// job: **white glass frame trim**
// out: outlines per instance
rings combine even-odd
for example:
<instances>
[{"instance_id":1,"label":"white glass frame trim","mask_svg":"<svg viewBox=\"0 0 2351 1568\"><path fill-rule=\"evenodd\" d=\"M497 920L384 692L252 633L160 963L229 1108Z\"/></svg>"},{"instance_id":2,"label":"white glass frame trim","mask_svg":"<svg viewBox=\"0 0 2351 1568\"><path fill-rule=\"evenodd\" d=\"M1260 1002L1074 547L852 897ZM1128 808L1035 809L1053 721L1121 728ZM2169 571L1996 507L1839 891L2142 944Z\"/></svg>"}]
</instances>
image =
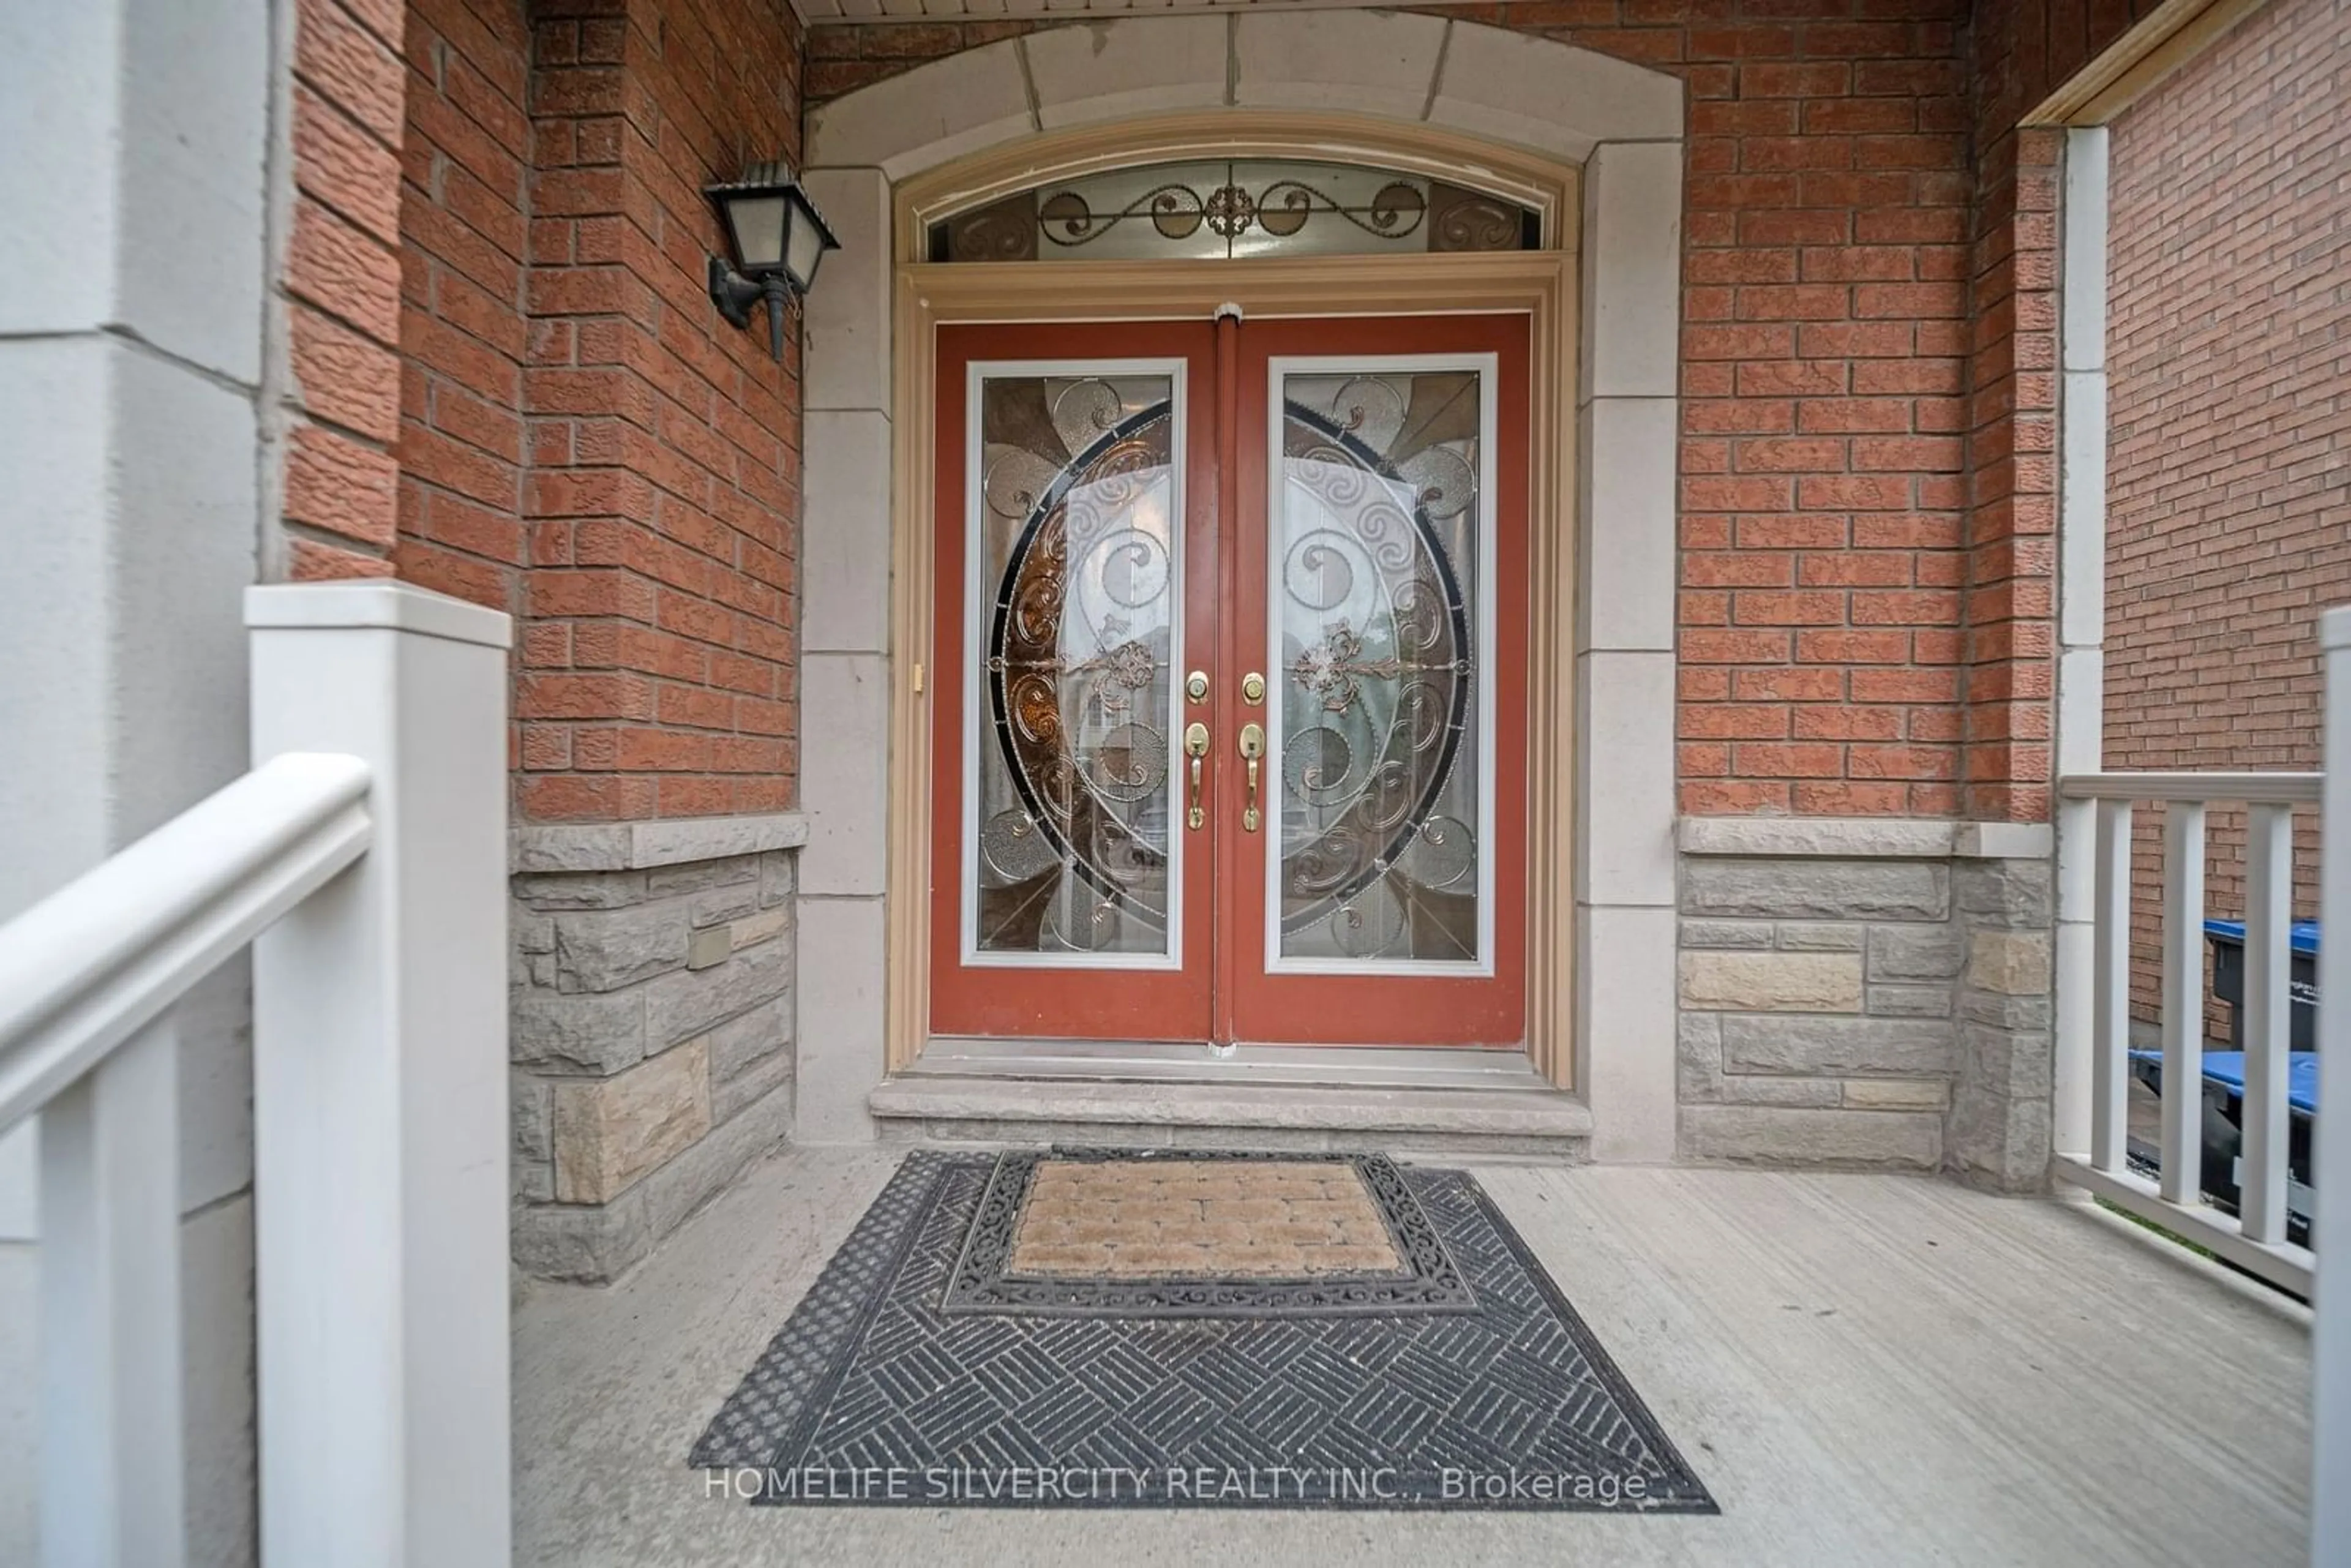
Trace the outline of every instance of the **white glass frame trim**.
<instances>
[{"instance_id":1,"label":"white glass frame trim","mask_svg":"<svg viewBox=\"0 0 2351 1568\"><path fill-rule=\"evenodd\" d=\"M1496 751L1494 678L1497 631L1499 530L1497 474L1499 355L1488 353L1272 357L1269 362L1265 533L1268 665L1277 664L1282 643L1278 584L1281 563L1283 385L1290 375L1341 374L1370 375L1467 371L1476 374L1480 392L1476 625L1472 673L1477 698L1479 781L1476 833L1478 848L1478 955L1475 960L1301 958L1282 956L1278 814L1270 810L1260 840L1265 896L1264 960L1268 974L1341 977L1396 976L1489 977L1495 973L1494 843ZM1274 752L1283 738L1288 681L1280 669L1268 669L1268 751Z\"/></svg>"},{"instance_id":2,"label":"white glass frame trim","mask_svg":"<svg viewBox=\"0 0 2351 1568\"><path fill-rule=\"evenodd\" d=\"M1189 452L1186 359L1115 359L975 360L967 366L965 413L964 597L962 830L958 894L962 966L985 968L1179 971L1185 967L1183 946L1187 832L1175 806L1185 785L1181 745L1188 524L1186 486ZM994 586L986 576L981 393L986 380L1016 377L1102 379L1162 376L1169 382L1171 403L1169 591L1175 608L1171 616L1167 786L1171 793L1168 862L1167 944L1165 953L982 951L978 946L979 793L986 648L985 608L994 602Z\"/></svg>"}]
</instances>

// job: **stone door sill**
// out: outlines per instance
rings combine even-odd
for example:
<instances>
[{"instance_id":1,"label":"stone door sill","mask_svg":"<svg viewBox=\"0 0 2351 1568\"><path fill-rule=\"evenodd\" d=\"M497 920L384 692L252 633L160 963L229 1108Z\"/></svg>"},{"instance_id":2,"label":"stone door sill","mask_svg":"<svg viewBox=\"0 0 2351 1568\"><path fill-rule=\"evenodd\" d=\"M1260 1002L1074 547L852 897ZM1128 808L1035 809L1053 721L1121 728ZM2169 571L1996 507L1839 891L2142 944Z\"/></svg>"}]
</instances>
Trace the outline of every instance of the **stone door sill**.
<instances>
[{"instance_id":1,"label":"stone door sill","mask_svg":"<svg viewBox=\"0 0 2351 1568\"><path fill-rule=\"evenodd\" d=\"M1221 1051L1197 1042L1114 1041L935 1037L905 1074L1124 1082L1284 1084L1392 1088L1498 1089L1556 1093L1520 1050L1238 1045Z\"/></svg>"},{"instance_id":2,"label":"stone door sill","mask_svg":"<svg viewBox=\"0 0 2351 1568\"><path fill-rule=\"evenodd\" d=\"M868 1106L887 1136L952 1142L1029 1145L1066 1142L1164 1146L1305 1148L1375 1147L1392 1153L1446 1153L1575 1160L1586 1157L1592 1127L1591 1111L1579 1098L1544 1084L1510 1089L1279 1082L1259 1081L1182 1082L927 1071L907 1071L876 1087Z\"/></svg>"}]
</instances>

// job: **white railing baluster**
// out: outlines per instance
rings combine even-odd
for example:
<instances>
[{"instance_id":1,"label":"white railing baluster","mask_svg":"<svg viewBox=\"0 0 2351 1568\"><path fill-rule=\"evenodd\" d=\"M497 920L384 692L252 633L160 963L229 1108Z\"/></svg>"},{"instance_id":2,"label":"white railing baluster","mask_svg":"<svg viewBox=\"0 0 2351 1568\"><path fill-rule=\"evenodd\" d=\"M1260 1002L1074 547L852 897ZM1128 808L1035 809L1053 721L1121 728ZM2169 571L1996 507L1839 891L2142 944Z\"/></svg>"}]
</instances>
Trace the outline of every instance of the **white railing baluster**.
<instances>
[{"instance_id":1,"label":"white railing baluster","mask_svg":"<svg viewBox=\"0 0 2351 1568\"><path fill-rule=\"evenodd\" d=\"M2102 1171L2125 1169L2127 1126L2131 866L2133 806L2129 800L2098 801L2094 906L2092 1162Z\"/></svg>"},{"instance_id":2,"label":"white railing baluster","mask_svg":"<svg viewBox=\"0 0 2351 1568\"><path fill-rule=\"evenodd\" d=\"M2284 804L2252 807L2248 837L2242 1019L2244 1080L2241 1120L2242 1140L2238 1176L2241 1222L2248 1239L2271 1243L2284 1238L2287 1209L2288 1113L2293 808Z\"/></svg>"},{"instance_id":3,"label":"white railing baluster","mask_svg":"<svg viewBox=\"0 0 2351 1568\"><path fill-rule=\"evenodd\" d=\"M2200 800L2167 801L2164 819L2161 988L2162 1079L2159 1185L2163 1197L2175 1204L2199 1202L2201 1160L2205 847L2206 806Z\"/></svg>"},{"instance_id":4,"label":"white railing baluster","mask_svg":"<svg viewBox=\"0 0 2351 1568\"><path fill-rule=\"evenodd\" d=\"M164 1012L47 1103L40 1113L41 1542L47 1568L172 1568L183 1561L184 1530L178 1228L177 1039L171 1012Z\"/></svg>"},{"instance_id":5,"label":"white railing baluster","mask_svg":"<svg viewBox=\"0 0 2351 1568\"><path fill-rule=\"evenodd\" d=\"M2097 927L2095 916L2098 803L2063 800L2057 803L2053 1004L2052 1145L2056 1153L2089 1158L2094 1145L2095 1053L2095 940Z\"/></svg>"}]
</instances>

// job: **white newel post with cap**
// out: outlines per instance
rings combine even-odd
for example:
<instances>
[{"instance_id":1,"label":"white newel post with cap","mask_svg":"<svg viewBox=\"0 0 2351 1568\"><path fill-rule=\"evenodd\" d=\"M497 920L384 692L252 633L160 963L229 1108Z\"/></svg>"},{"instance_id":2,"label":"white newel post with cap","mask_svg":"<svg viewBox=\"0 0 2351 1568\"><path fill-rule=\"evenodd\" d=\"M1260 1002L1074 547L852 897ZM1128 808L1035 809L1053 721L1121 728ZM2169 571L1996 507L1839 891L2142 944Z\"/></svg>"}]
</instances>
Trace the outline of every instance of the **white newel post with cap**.
<instances>
[{"instance_id":1,"label":"white newel post with cap","mask_svg":"<svg viewBox=\"0 0 2351 1568\"><path fill-rule=\"evenodd\" d=\"M400 583L266 585L249 590L253 754L257 763L288 751L347 753L369 764L373 843L362 858L261 936L254 946L256 1250L262 1558L305 1568L449 1568L507 1563L510 1552L506 701L510 622L505 615Z\"/></svg>"}]
</instances>

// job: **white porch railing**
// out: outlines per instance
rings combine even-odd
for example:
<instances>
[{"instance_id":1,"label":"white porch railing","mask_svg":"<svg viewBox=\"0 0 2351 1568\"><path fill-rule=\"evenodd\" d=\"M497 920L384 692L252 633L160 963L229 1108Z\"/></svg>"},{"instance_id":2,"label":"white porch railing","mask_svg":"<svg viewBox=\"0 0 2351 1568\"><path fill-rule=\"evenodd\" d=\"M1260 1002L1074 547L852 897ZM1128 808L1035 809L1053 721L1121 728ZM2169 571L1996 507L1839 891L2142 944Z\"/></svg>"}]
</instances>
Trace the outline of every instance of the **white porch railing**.
<instances>
[{"instance_id":1,"label":"white porch railing","mask_svg":"<svg viewBox=\"0 0 2351 1568\"><path fill-rule=\"evenodd\" d=\"M249 591L256 769L0 928L0 1130L40 1117L40 1535L48 1564L167 1566L184 1561L175 1004L189 988L248 943L254 947L255 1177L261 1537L265 1561L288 1564L491 1564L508 1561L506 1110L504 616L390 583L272 586Z\"/></svg>"},{"instance_id":2,"label":"white porch railing","mask_svg":"<svg viewBox=\"0 0 2351 1568\"><path fill-rule=\"evenodd\" d=\"M2295 810L2320 809L2322 838L2330 866L2345 859L2351 825L2341 768L2328 773L2126 772L2070 775L2059 780L2061 912L2060 946L2056 1176L2208 1249L2230 1262L2306 1297L2313 1292L2314 1250L2288 1239L2293 841ZM2203 1159L2206 813L2212 805L2239 803L2249 809L2241 1030L2244 1050L2240 1153L2231 1176L2240 1195L2234 1216L2207 1202ZM2131 852L2134 815L2140 802L2157 803L2162 817L2160 1119L2153 1180L2129 1167ZM2351 677L2345 653L2330 645L2325 704L2331 735L2351 723ZM2321 953L2340 952L2351 919L2330 908L2321 921ZM2345 997L2321 984L2321 998L2341 1018ZM2339 639L2348 612L2327 617L2327 635ZM2321 1034L2342 1033L2322 1013Z\"/></svg>"},{"instance_id":3,"label":"white porch railing","mask_svg":"<svg viewBox=\"0 0 2351 1568\"><path fill-rule=\"evenodd\" d=\"M2318 625L2324 671L2324 768L2319 774L2104 773L2068 776L2059 781L2059 970L2055 1176L2314 1301L2311 1563L2351 1563L2351 1311L2336 1298L2351 1288L2351 605L2325 612ZM2213 802L2249 807L2241 1032L2244 1048L2238 1213L2231 1217L2202 1198L2204 826ZM2130 833L2137 802L2158 801L2163 810L2159 1166L2154 1181L2128 1168ZM2322 851L2315 1041L2321 1075L2311 1146L2310 1248L2288 1240L2292 830L2296 807L2318 809Z\"/></svg>"},{"instance_id":4,"label":"white porch railing","mask_svg":"<svg viewBox=\"0 0 2351 1568\"><path fill-rule=\"evenodd\" d=\"M2092 1015L2087 1040L2062 1042L2077 1054L2086 1046L2087 1070L2060 1075L2088 1087L2088 1150L2060 1150L2055 1174L2273 1282L2307 1296L2312 1276L2312 1251L2286 1239L2292 834L2294 809L2320 802L2321 774L2147 772L2076 775L2060 780L2061 832L2074 853L2085 839L2093 844L2089 972L2062 975L2060 988L2087 986ZM2238 802L2250 808L2243 989L2245 1061L2239 1213L2232 1218L2204 1200L2202 1172L2206 821L2210 805ZM2151 1181L2130 1171L2127 1157L2130 1029L2132 828L2137 802L2158 802L2162 812L2161 1023L2159 1175Z\"/></svg>"}]
</instances>

